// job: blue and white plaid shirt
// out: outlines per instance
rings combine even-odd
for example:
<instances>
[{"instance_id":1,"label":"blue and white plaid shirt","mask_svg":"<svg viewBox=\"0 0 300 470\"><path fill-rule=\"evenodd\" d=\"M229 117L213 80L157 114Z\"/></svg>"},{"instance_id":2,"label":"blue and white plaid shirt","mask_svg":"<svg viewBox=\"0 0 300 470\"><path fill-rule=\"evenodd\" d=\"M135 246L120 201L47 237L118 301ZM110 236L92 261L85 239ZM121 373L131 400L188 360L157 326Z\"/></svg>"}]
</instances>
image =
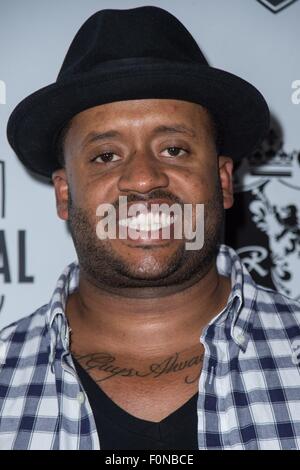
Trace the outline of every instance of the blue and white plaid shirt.
<instances>
[{"instance_id":1,"label":"blue and white plaid shirt","mask_svg":"<svg viewBox=\"0 0 300 470\"><path fill-rule=\"evenodd\" d=\"M226 308L207 325L199 339L205 345L205 355L199 383L198 408L198 449L300 449L300 304L276 292L256 285L234 250L221 244L217 260L217 268L222 275L231 276L232 288ZM61 276L49 304L42 307L32 314L3 329L0 334L0 449L48 450L65 449L97 449L101 448L90 404L76 372L69 349L69 328L64 311L67 297L78 286L79 268L77 263L72 263Z\"/></svg>"}]
</instances>

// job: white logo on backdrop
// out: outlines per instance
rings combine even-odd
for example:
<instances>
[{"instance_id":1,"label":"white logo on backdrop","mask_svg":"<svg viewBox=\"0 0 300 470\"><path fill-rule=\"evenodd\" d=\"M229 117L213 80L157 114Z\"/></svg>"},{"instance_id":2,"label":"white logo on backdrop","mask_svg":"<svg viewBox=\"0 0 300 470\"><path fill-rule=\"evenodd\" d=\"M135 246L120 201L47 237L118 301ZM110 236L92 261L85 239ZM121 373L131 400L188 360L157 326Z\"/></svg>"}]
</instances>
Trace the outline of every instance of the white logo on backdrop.
<instances>
[{"instance_id":1,"label":"white logo on backdrop","mask_svg":"<svg viewBox=\"0 0 300 470\"><path fill-rule=\"evenodd\" d=\"M4 81L2 80L0 80L0 104L6 104L6 85Z\"/></svg>"},{"instance_id":2,"label":"white logo on backdrop","mask_svg":"<svg viewBox=\"0 0 300 470\"><path fill-rule=\"evenodd\" d=\"M274 130L270 130L268 139L259 151L248 159L244 159L235 174L235 192L249 191L252 197L249 207L251 217L257 228L267 235L269 242L269 254L272 261L271 276L274 286L283 293L296 299L300 299L299 269L300 265L300 152L295 151L290 153L285 152ZM267 257L266 248L250 245L237 250L250 271L255 271L262 277L266 276L268 272L259 265Z\"/></svg>"},{"instance_id":3,"label":"white logo on backdrop","mask_svg":"<svg viewBox=\"0 0 300 470\"><path fill-rule=\"evenodd\" d=\"M293 91L291 96L291 100L293 104L298 105L300 104L300 80L294 80L291 85L292 89L296 91Z\"/></svg>"}]
</instances>

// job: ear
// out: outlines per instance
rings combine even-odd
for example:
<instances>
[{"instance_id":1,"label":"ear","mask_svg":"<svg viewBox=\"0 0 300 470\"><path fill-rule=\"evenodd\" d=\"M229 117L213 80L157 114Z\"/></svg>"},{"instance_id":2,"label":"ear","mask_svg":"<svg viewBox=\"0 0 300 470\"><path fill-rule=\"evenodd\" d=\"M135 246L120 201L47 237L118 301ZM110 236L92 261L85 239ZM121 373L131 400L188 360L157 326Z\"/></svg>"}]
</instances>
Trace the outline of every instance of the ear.
<instances>
[{"instance_id":1,"label":"ear","mask_svg":"<svg viewBox=\"0 0 300 470\"><path fill-rule=\"evenodd\" d=\"M224 210L232 207L234 201L233 192L233 184L232 180L233 166L233 161L231 158L223 156L219 156L219 173L222 191L223 193L223 200Z\"/></svg>"},{"instance_id":2,"label":"ear","mask_svg":"<svg viewBox=\"0 0 300 470\"><path fill-rule=\"evenodd\" d=\"M68 220L68 183L67 179L66 170L62 168L63 169L56 170L52 175L52 181L54 185L55 190L56 202L57 213L60 218L64 220Z\"/></svg>"}]
</instances>

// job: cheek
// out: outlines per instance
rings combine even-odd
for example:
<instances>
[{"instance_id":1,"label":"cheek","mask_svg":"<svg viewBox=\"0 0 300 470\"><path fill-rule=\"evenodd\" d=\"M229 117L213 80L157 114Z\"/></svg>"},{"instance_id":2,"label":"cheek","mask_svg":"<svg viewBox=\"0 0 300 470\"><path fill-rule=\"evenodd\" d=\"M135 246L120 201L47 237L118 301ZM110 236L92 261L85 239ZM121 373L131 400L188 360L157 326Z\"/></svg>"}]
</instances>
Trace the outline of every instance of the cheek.
<instances>
[{"instance_id":1,"label":"cheek","mask_svg":"<svg viewBox=\"0 0 300 470\"><path fill-rule=\"evenodd\" d=\"M180 196L183 201L189 201L195 203L203 201L208 200L212 197L215 191L216 185L216 179L215 174L210 171L205 171L198 169L194 169L193 171L187 170L181 171L179 175L175 178L173 178L173 185L174 191L176 195Z\"/></svg>"},{"instance_id":2,"label":"cheek","mask_svg":"<svg viewBox=\"0 0 300 470\"><path fill-rule=\"evenodd\" d=\"M99 204L107 203L115 201L114 196L116 197L115 190L112 188L116 188L116 182L112 178L108 178L96 176L92 178L82 171L80 175L80 171L74 171L70 174L71 188L71 193L74 204L78 207L80 207L95 211Z\"/></svg>"}]
</instances>

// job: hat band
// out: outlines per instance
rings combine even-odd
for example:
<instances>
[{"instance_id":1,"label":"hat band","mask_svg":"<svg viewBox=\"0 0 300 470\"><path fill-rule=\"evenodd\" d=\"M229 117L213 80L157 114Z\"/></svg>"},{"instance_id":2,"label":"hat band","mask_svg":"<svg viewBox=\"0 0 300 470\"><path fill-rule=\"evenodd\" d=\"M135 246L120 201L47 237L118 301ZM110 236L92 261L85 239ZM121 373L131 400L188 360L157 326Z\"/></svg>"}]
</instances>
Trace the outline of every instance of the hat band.
<instances>
[{"instance_id":1,"label":"hat band","mask_svg":"<svg viewBox=\"0 0 300 470\"><path fill-rule=\"evenodd\" d=\"M197 65L208 66L208 63L202 63L198 61L193 61L188 59L179 61L171 60L166 58L154 57L148 56L150 57L135 57L116 59L104 61L97 64L93 67L89 64L87 64L86 71L82 64L79 64L77 71L75 67L65 68L63 72L61 70L57 78L57 82L68 79L72 78L73 73L75 76L76 74L103 70L104 72L107 67L110 72L119 69L123 67L144 65L145 64L152 64L153 66L163 64L173 66L177 66L181 64L181 62L184 67L188 64L193 65Z\"/></svg>"}]
</instances>

